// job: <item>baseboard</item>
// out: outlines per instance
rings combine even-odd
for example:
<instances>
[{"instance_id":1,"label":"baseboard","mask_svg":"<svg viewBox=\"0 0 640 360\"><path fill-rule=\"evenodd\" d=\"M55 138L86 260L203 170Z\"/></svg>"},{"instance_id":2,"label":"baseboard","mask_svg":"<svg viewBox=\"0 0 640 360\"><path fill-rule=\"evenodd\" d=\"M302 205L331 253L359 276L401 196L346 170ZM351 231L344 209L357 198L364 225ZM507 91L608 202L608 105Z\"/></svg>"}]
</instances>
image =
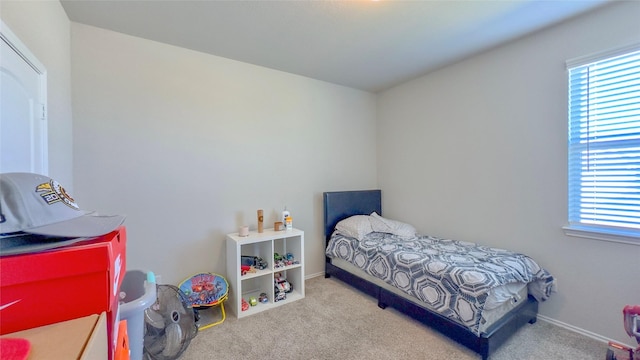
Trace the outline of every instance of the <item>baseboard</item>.
<instances>
[{"instance_id":1,"label":"baseboard","mask_svg":"<svg viewBox=\"0 0 640 360\"><path fill-rule=\"evenodd\" d=\"M312 274L305 276L305 280L309 280L309 279L321 276L324 276L325 272L323 271L318 273Z\"/></svg>"},{"instance_id":2,"label":"baseboard","mask_svg":"<svg viewBox=\"0 0 640 360\"><path fill-rule=\"evenodd\" d=\"M614 340L578 327L571 325L543 315L538 314L538 319L569 330L604 343L608 343L610 341L619 342ZM623 344L633 348L636 346L631 346L627 344Z\"/></svg>"}]
</instances>

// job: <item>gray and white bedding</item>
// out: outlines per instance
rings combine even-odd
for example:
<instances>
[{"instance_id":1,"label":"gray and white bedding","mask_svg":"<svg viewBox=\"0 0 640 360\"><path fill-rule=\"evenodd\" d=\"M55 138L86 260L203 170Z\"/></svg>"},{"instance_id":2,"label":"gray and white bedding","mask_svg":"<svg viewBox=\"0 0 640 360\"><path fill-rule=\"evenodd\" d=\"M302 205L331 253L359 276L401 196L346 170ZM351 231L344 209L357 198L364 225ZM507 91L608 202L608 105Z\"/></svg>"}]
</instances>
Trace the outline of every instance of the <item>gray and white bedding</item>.
<instances>
[{"instance_id":1,"label":"gray and white bedding","mask_svg":"<svg viewBox=\"0 0 640 360\"><path fill-rule=\"evenodd\" d=\"M539 301L545 301L555 289L554 277L528 256L502 249L492 248L472 243L421 235L394 234L367 230L356 235L344 236L337 226L326 248L326 255L331 258L347 261L370 276L374 277L426 305L432 310L461 324L478 334L482 331L495 315L488 316L489 310L496 309L507 303L514 304L518 296L522 296L523 291L518 290L527 283L529 293Z\"/></svg>"}]
</instances>

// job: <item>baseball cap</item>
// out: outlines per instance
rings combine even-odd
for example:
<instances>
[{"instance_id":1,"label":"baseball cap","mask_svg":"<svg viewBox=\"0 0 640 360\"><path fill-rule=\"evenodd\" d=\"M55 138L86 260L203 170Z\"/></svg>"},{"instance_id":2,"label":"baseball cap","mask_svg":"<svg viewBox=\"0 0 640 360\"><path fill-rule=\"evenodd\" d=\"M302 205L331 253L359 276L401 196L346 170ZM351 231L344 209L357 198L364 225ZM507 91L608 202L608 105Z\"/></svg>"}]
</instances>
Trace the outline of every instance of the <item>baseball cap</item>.
<instances>
[{"instance_id":1,"label":"baseball cap","mask_svg":"<svg viewBox=\"0 0 640 360\"><path fill-rule=\"evenodd\" d=\"M43 175L32 173L0 173L0 237L18 232L40 235L71 238L80 237L97 237L116 230L124 221L125 217L121 215L106 216L81 210L75 201L57 181Z\"/></svg>"}]
</instances>

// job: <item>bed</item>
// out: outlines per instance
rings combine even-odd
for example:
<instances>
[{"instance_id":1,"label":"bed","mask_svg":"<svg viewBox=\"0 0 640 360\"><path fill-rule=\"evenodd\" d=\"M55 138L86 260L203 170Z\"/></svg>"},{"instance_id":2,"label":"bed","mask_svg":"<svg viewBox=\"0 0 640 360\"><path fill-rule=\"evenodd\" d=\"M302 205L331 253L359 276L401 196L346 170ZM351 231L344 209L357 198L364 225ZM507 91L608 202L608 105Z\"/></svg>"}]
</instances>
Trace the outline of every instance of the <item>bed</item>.
<instances>
[{"instance_id":1,"label":"bed","mask_svg":"<svg viewBox=\"0 0 640 360\"><path fill-rule=\"evenodd\" d=\"M355 191L327 192L323 193L326 245L325 278L334 277L377 299L379 308L391 307L429 326L479 354L484 360L522 326L537 321L538 301L544 301L555 289L555 279L526 255L464 242L421 235L409 236L403 232L412 230L400 226L398 232L376 229L358 233L344 226L362 225L369 220L375 226L377 219L394 222L382 217L381 190L359 190ZM408 225L399 221L390 225ZM469 261L469 253L475 257ZM478 273L478 267L486 270ZM401 252L392 256L393 251Z\"/></svg>"}]
</instances>

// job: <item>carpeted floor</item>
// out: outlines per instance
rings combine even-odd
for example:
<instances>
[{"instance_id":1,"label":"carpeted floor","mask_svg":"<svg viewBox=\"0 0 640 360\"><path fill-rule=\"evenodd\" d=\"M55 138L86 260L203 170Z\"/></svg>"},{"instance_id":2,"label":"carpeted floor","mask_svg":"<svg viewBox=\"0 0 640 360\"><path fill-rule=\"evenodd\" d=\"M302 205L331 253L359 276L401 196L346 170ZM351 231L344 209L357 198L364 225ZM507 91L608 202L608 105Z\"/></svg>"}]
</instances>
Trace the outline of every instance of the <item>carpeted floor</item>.
<instances>
[{"instance_id":1,"label":"carpeted floor","mask_svg":"<svg viewBox=\"0 0 640 360\"><path fill-rule=\"evenodd\" d=\"M306 298L239 320L229 313L226 321L219 325L199 332L180 359L186 360L219 359L285 360L290 359L418 359L422 360L437 359L480 359L480 356L440 334L392 309L379 309L375 300L332 278L316 277L306 281ZM490 360L534 359L603 360L608 345L540 320L534 324L525 326L491 356Z\"/></svg>"}]
</instances>

